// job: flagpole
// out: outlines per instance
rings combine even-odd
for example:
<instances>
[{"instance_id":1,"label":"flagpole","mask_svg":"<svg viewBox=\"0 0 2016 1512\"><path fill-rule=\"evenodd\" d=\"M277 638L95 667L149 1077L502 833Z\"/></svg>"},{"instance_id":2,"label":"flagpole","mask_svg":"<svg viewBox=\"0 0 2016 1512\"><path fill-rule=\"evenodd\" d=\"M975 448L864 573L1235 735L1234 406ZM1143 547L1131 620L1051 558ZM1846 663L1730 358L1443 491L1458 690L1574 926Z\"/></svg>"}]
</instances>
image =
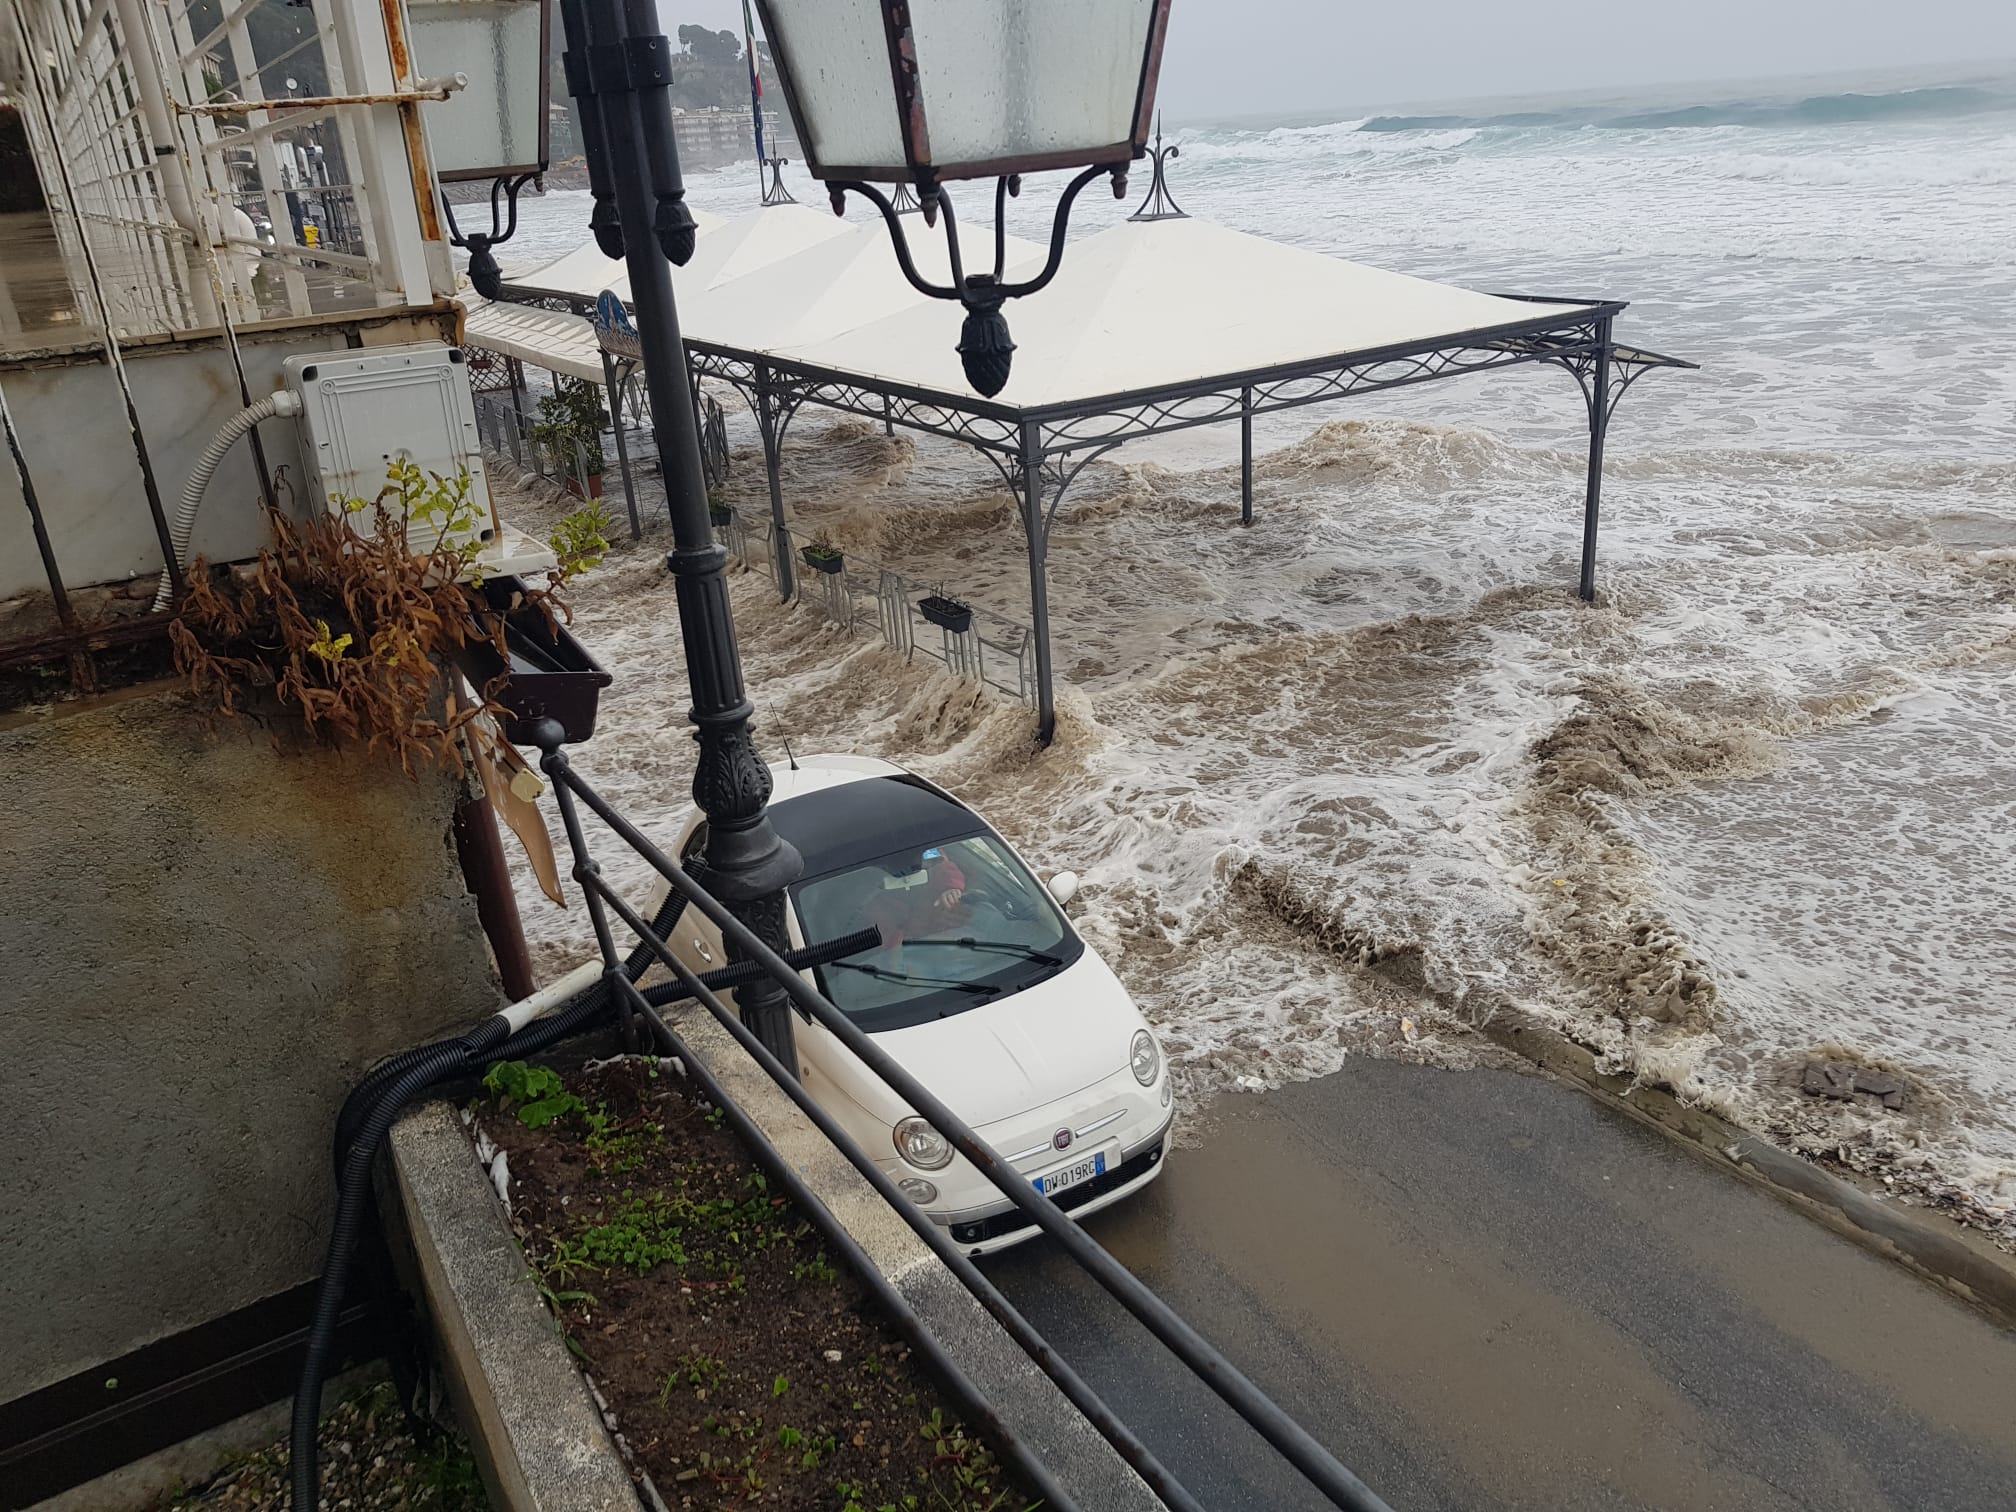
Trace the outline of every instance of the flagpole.
<instances>
[{"instance_id":1,"label":"flagpole","mask_svg":"<svg viewBox=\"0 0 2016 1512\"><path fill-rule=\"evenodd\" d=\"M767 194L768 184L763 180L767 169L767 153L765 144L762 105L762 84L754 33L753 18L749 0L743 0L745 28L745 48L750 84L755 144L758 158L759 188Z\"/></svg>"}]
</instances>

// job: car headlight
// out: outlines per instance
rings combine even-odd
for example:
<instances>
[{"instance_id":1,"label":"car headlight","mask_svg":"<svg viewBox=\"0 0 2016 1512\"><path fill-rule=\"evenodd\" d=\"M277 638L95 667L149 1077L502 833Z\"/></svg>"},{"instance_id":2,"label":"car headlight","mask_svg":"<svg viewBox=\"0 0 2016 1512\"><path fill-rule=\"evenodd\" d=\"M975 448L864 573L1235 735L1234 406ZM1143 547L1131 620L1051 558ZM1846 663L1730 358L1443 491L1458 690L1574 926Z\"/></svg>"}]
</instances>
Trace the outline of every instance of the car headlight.
<instances>
[{"instance_id":1,"label":"car headlight","mask_svg":"<svg viewBox=\"0 0 2016 1512\"><path fill-rule=\"evenodd\" d=\"M1133 1074L1139 1083L1145 1087L1153 1085L1159 1073L1161 1064L1161 1054L1153 1037L1146 1029L1137 1032L1133 1038L1130 1057Z\"/></svg>"},{"instance_id":2,"label":"car headlight","mask_svg":"<svg viewBox=\"0 0 2016 1512\"><path fill-rule=\"evenodd\" d=\"M904 1177L897 1184L902 1193L916 1204L922 1206L929 1206L938 1200L939 1192L934 1183L919 1177Z\"/></svg>"},{"instance_id":3,"label":"car headlight","mask_svg":"<svg viewBox=\"0 0 2016 1512\"><path fill-rule=\"evenodd\" d=\"M938 1170L950 1164L954 1153L948 1141L922 1117L912 1116L901 1120L893 1129L893 1141L898 1154L908 1163L922 1170Z\"/></svg>"}]
</instances>

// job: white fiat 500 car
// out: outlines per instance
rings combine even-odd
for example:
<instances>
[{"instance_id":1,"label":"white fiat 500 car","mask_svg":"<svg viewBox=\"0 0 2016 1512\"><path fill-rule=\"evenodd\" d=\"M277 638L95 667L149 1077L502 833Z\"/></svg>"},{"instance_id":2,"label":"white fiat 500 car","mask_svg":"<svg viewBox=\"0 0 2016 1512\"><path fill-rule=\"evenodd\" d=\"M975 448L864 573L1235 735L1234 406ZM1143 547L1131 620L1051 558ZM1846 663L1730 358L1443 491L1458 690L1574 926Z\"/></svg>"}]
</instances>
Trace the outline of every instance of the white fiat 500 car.
<instances>
[{"instance_id":1,"label":"white fiat 500 car","mask_svg":"<svg viewBox=\"0 0 2016 1512\"><path fill-rule=\"evenodd\" d=\"M1160 1047L1121 982L1064 917L1077 878L1065 872L1040 885L1010 845L971 809L933 784L886 761L820 755L773 767L772 825L804 858L802 879L788 890L787 928L794 947L879 927L882 945L805 973L824 994L1059 1206L1083 1216L1138 1191L1159 1174L1173 1112L1171 1085ZM971 1255L1001 1250L1038 1234L1012 1204L825 1028L793 1013L803 1084L926 1213ZM669 942L689 967L702 972L723 963L719 932L695 910L685 911ZM690 860L705 846L705 823L696 809L678 832L678 855Z\"/></svg>"}]
</instances>

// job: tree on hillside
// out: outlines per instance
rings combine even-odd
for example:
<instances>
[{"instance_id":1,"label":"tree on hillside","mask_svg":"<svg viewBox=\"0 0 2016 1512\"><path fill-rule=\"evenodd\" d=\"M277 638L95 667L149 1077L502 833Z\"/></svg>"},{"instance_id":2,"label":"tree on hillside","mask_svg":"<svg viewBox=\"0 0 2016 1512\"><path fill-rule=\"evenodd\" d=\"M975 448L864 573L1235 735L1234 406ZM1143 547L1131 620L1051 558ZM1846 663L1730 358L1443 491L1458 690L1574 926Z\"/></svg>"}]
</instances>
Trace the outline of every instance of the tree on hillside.
<instances>
[{"instance_id":1,"label":"tree on hillside","mask_svg":"<svg viewBox=\"0 0 2016 1512\"><path fill-rule=\"evenodd\" d=\"M741 41L734 32L729 30L714 31L700 25L685 24L678 27L677 36L683 48L702 63L712 66L735 64L741 55Z\"/></svg>"}]
</instances>

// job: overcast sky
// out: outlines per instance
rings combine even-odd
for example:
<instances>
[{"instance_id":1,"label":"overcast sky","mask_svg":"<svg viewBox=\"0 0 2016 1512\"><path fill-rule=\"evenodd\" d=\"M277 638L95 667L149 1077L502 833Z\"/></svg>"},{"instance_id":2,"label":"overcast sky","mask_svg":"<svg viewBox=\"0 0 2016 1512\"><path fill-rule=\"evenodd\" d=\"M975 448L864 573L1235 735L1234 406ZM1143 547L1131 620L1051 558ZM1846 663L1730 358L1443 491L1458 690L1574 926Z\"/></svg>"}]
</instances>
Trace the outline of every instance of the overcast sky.
<instances>
[{"instance_id":1,"label":"overcast sky","mask_svg":"<svg viewBox=\"0 0 2016 1512\"><path fill-rule=\"evenodd\" d=\"M1174 0L1160 98L1171 114L1189 117L1308 111L1392 103L1951 62L1979 63L2016 58L2016 0L1375 0ZM669 29L686 20L741 31L740 0L659 0Z\"/></svg>"}]
</instances>

